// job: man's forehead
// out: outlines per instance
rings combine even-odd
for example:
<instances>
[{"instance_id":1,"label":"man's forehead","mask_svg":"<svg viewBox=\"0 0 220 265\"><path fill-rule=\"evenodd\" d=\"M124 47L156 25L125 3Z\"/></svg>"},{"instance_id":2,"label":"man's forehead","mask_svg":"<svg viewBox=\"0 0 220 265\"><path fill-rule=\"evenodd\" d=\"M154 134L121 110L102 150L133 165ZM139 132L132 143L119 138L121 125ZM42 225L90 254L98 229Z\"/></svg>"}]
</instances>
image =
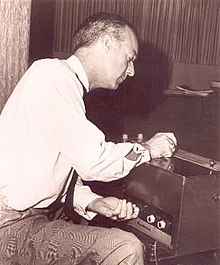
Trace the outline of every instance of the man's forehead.
<instances>
[{"instance_id":1,"label":"man's forehead","mask_svg":"<svg viewBox=\"0 0 220 265\"><path fill-rule=\"evenodd\" d=\"M127 40L129 44L130 46L131 44L131 48L134 55L135 56L137 57L138 53L138 43L137 38L135 34L132 29L131 29L128 27L126 27Z\"/></svg>"}]
</instances>

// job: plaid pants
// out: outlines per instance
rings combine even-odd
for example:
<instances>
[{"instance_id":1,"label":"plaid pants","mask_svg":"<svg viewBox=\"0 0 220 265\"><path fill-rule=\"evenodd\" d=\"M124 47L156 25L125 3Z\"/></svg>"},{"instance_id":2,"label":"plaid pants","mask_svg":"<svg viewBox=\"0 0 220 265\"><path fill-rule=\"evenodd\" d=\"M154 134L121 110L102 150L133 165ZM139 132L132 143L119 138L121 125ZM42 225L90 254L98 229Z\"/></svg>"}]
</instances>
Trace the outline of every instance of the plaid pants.
<instances>
[{"instance_id":1,"label":"plaid pants","mask_svg":"<svg viewBox=\"0 0 220 265\"><path fill-rule=\"evenodd\" d=\"M76 264L89 265L91 264L96 265L100 264L105 265L144 265L144 246L134 235L116 228L105 228L90 226L79 225L63 220L55 220L51 221L46 214L41 213L37 213L31 216L26 216L15 222L0 228L0 265L65 265Z\"/></svg>"}]
</instances>

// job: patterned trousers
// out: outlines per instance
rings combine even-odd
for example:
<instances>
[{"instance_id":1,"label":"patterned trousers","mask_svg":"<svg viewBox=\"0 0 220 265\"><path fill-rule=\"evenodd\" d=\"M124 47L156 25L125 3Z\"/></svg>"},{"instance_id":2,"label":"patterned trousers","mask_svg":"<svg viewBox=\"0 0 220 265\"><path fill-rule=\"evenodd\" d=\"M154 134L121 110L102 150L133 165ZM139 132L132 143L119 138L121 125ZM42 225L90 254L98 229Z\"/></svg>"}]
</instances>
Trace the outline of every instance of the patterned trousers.
<instances>
[{"instance_id":1,"label":"patterned trousers","mask_svg":"<svg viewBox=\"0 0 220 265\"><path fill-rule=\"evenodd\" d=\"M0 265L70 265L74 264L91 265L119 265L144 265L144 247L140 241L132 234L116 228L105 228L75 224L62 220L49 220L45 214L37 214L22 219L4 227L0 228Z\"/></svg>"}]
</instances>

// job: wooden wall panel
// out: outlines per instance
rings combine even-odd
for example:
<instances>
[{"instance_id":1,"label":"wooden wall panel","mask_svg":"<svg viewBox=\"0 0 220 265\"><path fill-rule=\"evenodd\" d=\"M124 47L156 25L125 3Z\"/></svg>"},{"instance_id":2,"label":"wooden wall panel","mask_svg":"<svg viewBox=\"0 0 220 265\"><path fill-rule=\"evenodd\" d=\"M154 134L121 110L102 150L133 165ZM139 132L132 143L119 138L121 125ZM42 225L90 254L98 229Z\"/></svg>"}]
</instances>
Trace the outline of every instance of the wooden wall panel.
<instances>
[{"instance_id":1,"label":"wooden wall panel","mask_svg":"<svg viewBox=\"0 0 220 265\"><path fill-rule=\"evenodd\" d=\"M28 65L29 49L29 36L30 22L31 0L0 0L0 38L1 36L0 45L0 109L0 113L7 99L13 90L16 84L23 74L26 69Z\"/></svg>"}]
</instances>

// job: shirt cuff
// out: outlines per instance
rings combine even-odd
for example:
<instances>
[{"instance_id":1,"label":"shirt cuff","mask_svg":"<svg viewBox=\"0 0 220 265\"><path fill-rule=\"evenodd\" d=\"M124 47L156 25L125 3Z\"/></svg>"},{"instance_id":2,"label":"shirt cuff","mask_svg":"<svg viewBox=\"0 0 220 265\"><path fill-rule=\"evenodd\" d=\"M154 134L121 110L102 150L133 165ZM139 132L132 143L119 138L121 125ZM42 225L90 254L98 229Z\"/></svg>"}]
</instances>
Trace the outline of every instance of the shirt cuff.
<instances>
[{"instance_id":1,"label":"shirt cuff","mask_svg":"<svg viewBox=\"0 0 220 265\"><path fill-rule=\"evenodd\" d=\"M134 143L133 150L136 154L140 154L140 155L136 162L137 162L137 165L135 166L140 166L138 165L142 164L146 162L149 162L151 160L150 151L147 149L146 149L141 145L137 143L135 145Z\"/></svg>"},{"instance_id":2,"label":"shirt cuff","mask_svg":"<svg viewBox=\"0 0 220 265\"><path fill-rule=\"evenodd\" d=\"M102 196L92 192L89 186L84 186L82 182L81 178L78 178L75 186L74 193L73 205L74 209L77 213L83 217L88 220L92 220L97 214L97 213L91 211L87 211L86 208L92 201L98 198L102 198Z\"/></svg>"}]
</instances>

